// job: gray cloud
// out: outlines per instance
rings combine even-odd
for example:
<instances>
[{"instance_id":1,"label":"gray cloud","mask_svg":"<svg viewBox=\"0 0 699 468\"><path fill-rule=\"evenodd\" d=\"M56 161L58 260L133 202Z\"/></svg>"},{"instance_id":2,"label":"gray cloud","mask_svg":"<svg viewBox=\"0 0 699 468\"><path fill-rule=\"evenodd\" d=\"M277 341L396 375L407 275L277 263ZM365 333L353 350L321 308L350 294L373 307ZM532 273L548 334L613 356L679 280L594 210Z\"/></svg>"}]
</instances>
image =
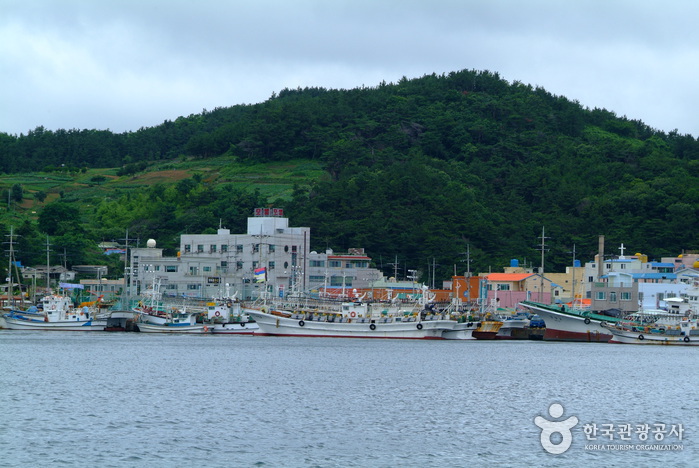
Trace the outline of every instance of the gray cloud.
<instances>
[{"instance_id":1,"label":"gray cloud","mask_svg":"<svg viewBox=\"0 0 699 468\"><path fill-rule=\"evenodd\" d=\"M220 106L260 102L285 87L353 88L420 76L474 68L499 72L503 78L541 86L555 94L564 95L589 107L602 107L664 131L699 134L699 119L694 115L699 99L691 92L699 63L699 36L693 23L699 8L693 1L670 0L661 4L615 0L582 2L485 0L448 1L389 0L197 1L78 0L57 2L49 0L20 1L0 0L0 72L4 85L0 94L0 132L22 134L40 125L50 128L107 128L120 133Z\"/></svg>"}]
</instances>

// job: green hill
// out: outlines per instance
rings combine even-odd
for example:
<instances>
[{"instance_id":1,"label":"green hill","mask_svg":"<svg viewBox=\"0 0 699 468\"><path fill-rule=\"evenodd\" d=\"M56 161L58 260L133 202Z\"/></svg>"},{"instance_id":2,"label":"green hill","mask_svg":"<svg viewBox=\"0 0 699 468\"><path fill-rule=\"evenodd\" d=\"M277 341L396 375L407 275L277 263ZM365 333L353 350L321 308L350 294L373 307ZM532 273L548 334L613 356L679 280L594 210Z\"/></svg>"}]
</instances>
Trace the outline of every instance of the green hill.
<instances>
[{"instance_id":1,"label":"green hill","mask_svg":"<svg viewBox=\"0 0 699 468\"><path fill-rule=\"evenodd\" d=\"M234 230L245 230L245 220L255 206L275 205L284 208L292 224L312 227L312 249L362 247L379 263L398 261L408 268L425 270L434 263L441 278L466 269L463 252L472 251L472 270L499 269L513 257L538 264L541 228L547 227L547 264L556 269L572 263L573 244L583 260L594 255L598 234L606 234L608 246L622 243L653 258L697 248L697 228L699 144L691 135L667 134L604 109L586 109L582 104L521 83L509 83L494 73L465 70L354 90L285 89L262 104L219 108L123 134L94 130L49 131L40 127L26 135L0 135L0 187L8 191L8 209L1 214L4 224L22 225L32 238L48 232L57 246L71 245L70 262L88 261L81 249L96 240L120 239L128 228L131 237L159 239L160 244L174 249L179 233L213 230L221 223ZM35 252L23 252L30 260L42 255ZM22 188L24 199L19 203L16 185Z\"/></svg>"}]
</instances>

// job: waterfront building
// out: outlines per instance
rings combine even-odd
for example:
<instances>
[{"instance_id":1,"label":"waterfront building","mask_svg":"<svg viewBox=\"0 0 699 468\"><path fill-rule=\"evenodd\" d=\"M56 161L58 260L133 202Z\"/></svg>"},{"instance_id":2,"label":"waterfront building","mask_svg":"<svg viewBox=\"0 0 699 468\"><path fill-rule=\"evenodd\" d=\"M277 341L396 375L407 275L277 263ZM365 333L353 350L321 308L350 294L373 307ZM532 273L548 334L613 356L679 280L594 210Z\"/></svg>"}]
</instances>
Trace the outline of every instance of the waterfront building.
<instances>
[{"instance_id":1,"label":"waterfront building","mask_svg":"<svg viewBox=\"0 0 699 468\"><path fill-rule=\"evenodd\" d=\"M309 251L310 227L289 227L289 219L284 217L282 209L256 209L254 215L247 220L247 232L243 234L231 233L229 229L219 228L215 234L181 234L177 257L163 257L163 249L158 248L155 240L149 240L146 248L130 248L129 293L133 296L141 295L144 290L158 284L165 297L205 298L220 297L237 292L239 298L247 300L259 298L266 292L269 296L283 297L295 292L319 292L324 288L350 291L357 288L368 288L383 277L379 271L370 267L371 260L361 248L351 249L346 253L335 253L330 249L320 253Z\"/></svg>"},{"instance_id":2,"label":"waterfront building","mask_svg":"<svg viewBox=\"0 0 699 468\"><path fill-rule=\"evenodd\" d=\"M247 233L235 234L224 228L219 228L215 234L181 234L180 247L177 257L164 257L162 250L156 247L156 241L151 239L145 248L132 248L130 254L129 292L133 295L139 295L147 288L157 283L165 296L176 297L204 298L219 297L237 292L240 299L252 299L262 296L264 292L274 295L282 295L291 290L307 288L308 278L304 266L309 253L310 227L289 227L288 218L283 217L283 210L274 208L255 209L255 215L247 219Z\"/></svg>"}]
</instances>

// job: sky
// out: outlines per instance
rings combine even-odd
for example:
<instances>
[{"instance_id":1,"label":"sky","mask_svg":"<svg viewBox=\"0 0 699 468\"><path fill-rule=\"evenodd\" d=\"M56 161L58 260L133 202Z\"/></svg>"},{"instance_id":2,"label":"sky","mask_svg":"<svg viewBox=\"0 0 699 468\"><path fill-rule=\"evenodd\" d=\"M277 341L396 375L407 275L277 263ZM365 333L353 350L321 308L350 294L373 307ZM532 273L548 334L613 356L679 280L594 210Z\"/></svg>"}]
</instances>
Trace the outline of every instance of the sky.
<instances>
[{"instance_id":1,"label":"sky","mask_svg":"<svg viewBox=\"0 0 699 468\"><path fill-rule=\"evenodd\" d=\"M119 133L158 125L165 121L220 107L263 102L284 88L316 87L349 89L396 82L401 79L468 69L496 71L503 79L538 86L590 108L603 108L661 131L699 136L699 72L699 1L687 0L383 0L0 0L0 132L19 135L41 126L47 129L107 129Z\"/></svg>"}]
</instances>

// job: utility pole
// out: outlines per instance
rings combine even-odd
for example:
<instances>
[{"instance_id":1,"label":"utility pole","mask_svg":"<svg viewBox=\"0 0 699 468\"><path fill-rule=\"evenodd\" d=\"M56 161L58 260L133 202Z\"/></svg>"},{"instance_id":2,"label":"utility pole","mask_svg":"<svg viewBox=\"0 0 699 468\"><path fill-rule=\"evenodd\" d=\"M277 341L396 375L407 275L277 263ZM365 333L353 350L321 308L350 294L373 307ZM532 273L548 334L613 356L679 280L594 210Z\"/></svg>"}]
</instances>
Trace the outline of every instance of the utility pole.
<instances>
[{"instance_id":1,"label":"utility pole","mask_svg":"<svg viewBox=\"0 0 699 468\"><path fill-rule=\"evenodd\" d=\"M543 303L544 271L544 265L545 253L546 249L545 240L548 239L545 235L545 227L542 226L542 233L540 237L541 241L539 250L541 251L541 264L539 273L540 275L540 302Z\"/></svg>"}]
</instances>

